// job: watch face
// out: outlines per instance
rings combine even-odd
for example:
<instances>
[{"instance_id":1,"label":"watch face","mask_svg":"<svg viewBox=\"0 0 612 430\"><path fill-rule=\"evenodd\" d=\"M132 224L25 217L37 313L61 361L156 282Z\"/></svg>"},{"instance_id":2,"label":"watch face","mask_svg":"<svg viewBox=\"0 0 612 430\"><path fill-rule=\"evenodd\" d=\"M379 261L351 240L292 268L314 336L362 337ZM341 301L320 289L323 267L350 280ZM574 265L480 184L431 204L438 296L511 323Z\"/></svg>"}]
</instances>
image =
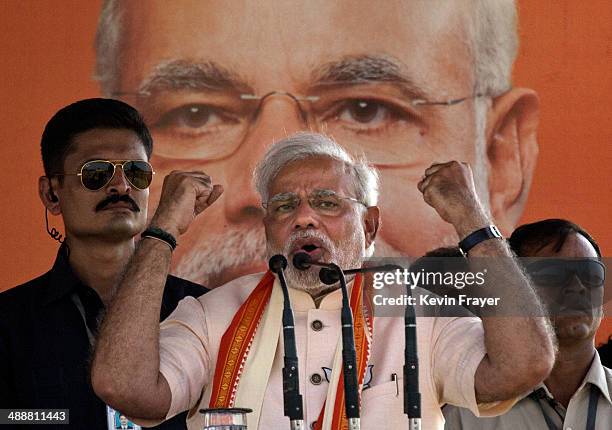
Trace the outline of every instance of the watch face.
<instances>
[{"instance_id":1,"label":"watch face","mask_svg":"<svg viewBox=\"0 0 612 430\"><path fill-rule=\"evenodd\" d=\"M498 238L502 238L501 232L499 230L495 225L491 225L489 228L494 237Z\"/></svg>"}]
</instances>

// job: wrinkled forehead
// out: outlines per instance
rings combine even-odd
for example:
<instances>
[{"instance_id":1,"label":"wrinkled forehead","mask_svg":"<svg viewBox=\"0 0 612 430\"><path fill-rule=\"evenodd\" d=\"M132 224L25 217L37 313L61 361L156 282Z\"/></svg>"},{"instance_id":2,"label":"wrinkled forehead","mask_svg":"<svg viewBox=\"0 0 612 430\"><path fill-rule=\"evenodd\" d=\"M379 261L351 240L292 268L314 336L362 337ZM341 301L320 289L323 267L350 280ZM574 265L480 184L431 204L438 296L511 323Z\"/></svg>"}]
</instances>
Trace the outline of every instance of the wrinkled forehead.
<instances>
[{"instance_id":1,"label":"wrinkled forehead","mask_svg":"<svg viewBox=\"0 0 612 430\"><path fill-rule=\"evenodd\" d=\"M270 0L263 2L239 2L188 0L177 2L155 0L142 9L137 1L125 4L121 64L122 90L136 89L164 62L179 60L197 63L214 63L260 93L282 88L297 91L347 57L369 55L387 58L397 65L401 73L420 86L429 88L432 92L462 93L471 88L473 79L466 15L469 1L453 0L435 2L435 8L429 0L392 0L381 2L362 0L339 1L315 0L304 2L287 2L283 0Z\"/></svg>"},{"instance_id":2,"label":"wrinkled forehead","mask_svg":"<svg viewBox=\"0 0 612 430\"><path fill-rule=\"evenodd\" d=\"M294 161L283 166L268 186L268 192L270 197L283 193L302 193L309 194L316 190L329 190L334 191L340 194L345 194L351 196L355 195L355 187L354 178L351 172L351 168L344 163L340 161L326 157L311 157L305 159Z\"/></svg>"}]
</instances>

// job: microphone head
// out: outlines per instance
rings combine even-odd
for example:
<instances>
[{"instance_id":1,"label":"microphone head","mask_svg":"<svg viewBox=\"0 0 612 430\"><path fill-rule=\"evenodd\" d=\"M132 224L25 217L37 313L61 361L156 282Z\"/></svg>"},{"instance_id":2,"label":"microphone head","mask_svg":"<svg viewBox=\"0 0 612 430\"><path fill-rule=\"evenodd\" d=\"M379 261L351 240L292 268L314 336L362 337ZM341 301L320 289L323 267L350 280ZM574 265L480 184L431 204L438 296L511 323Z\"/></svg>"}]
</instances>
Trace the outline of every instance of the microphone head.
<instances>
[{"instance_id":1,"label":"microphone head","mask_svg":"<svg viewBox=\"0 0 612 430\"><path fill-rule=\"evenodd\" d=\"M332 285L337 282L339 281L338 271L327 268L322 268L319 273L319 278L321 282L327 285Z\"/></svg>"},{"instance_id":2,"label":"microphone head","mask_svg":"<svg viewBox=\"0 0 612 430\"><path fill-rule=\"evenodd\" d=\"M312 259L309 254L308 254L304 252L299 252L294 255L292 261L293 265L299 270L306 270L310 268Z\"/></svg>"},{"instance_id":3,"label":"microphone head","mask_svg":"<svg viewBox=\"0 0 612 430\"><path fill-rule=\"evenodd\" d=\"M405 268L400 265L394 264L387 264L382 266L382 271L391 272L398 271L403 271L404 269Z\"/></svg>"},{"instance_id":4,"label":"microphone head","mask_svg":"<svg viewBox=\"0 0 612 430\"><path fill-rule=\"evenodd\" d=\"M279 254L272 256L269 260L269 269L274 273L278 273L283 270L287 267L287 260L283 255Z\"/></svg>"}]
</instances>

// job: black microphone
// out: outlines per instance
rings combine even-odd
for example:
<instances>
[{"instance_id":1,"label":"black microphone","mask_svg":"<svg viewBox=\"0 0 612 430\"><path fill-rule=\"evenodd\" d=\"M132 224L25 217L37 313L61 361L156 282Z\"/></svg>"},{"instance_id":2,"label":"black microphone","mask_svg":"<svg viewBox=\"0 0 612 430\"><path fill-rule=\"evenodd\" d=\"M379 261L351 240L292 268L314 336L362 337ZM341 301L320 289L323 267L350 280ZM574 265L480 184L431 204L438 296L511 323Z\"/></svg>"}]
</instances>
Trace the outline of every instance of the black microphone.
<instances>
[{"instance_id":1,"label":"black microphone","mask_svg":"<svg viewBox=\"0 0 612 430\"><path fill-rule=\"evenodd\" d=\"M284 415L290 419L290 430L304 430L303 411L303 404L302 397L299 391L299 378L298 361L294 327L294 317L291 307L288 289L283 270L287 267L287 259L282 255L275 255L269 259L269 267L272 272L276 273L279 279L284 298L284 304L282 320L283 328L284 352L284 367L282 371L283 381Z\"/></svg>"},{"instance_id":2,"label":"black microphone","mask_svg":"<svg viewBox=\"0 0 612 430\"><path fill-rule=\"evenodd\" d=\"M320 270L319 274L319 278L322 283L326 285L332 285L339 281L339 277L336 271L325 267Z\"/></svg>"},{"instance_id":3,"label":"black microphone","mask_svg":"<svg viewBox=\"0 0 612 430\"><path fill-rule=\"evenodd\" d=\"M385 264L387 265L365 267L343 270L345 275L358 273L377 272L383 272L399 270L403 270L402 266L391 264ZM319 277L322 283L328 285L332 285L340 280L337 271L324 267L319 271Z\"/></svg>"},{"instance_id":4,"label":"black microphone","mask_svg":"<svg viewBox=\"0 0 612 430\"><path fill-rule=\"evenodd\" d=\"M416 315L414 307L410 303L406 305L404 318L405 330L404 369L403 367L404 380L404 413L409 417L409 430L420 430L421 426L421 395L419 389L419 381L418 374L419 368L417 350ZM344 274L403 270L402 266L392 264L366 267L344 270ZM320 271L319 276L320 280L327 285L331 285L339 281L338 271L332 269L328 267L323 267ZM412 297L410 285L407 285L407 296ZM301 256L298 262L307 261Z\"/></svg>"},{"instance_id":5,"label":"black microphone","mask_svg":"<svg viewBox=\"0 0 612 430\"><path fill-rule=\"evenodd\" d=\"M313 266L328 268L336 273L340 282L342 294L341 325L343 350L342 348L344 389L345 397L345 411L348 422L348 426L349 430L360 430L359 394L358 389L357 364L354 336L354 328L353 317L350 306L345 278L341 268L335 264L313 261L309 254L301 252L294 255L292 261L295 267L300 270L306 270Z\"/></svg>"},{"instance_id":6,"label":"black microphone","mask_svg":"<svg viewBox=\"0 0 612 430\"><path fill-rule=\"evenodd\" d=\"M421 395L419 389L419 367L417 351L417 333L416 314L414 306L409 301L405 308L405 314L404 318L405 330L404 369L403 367L404 379L404 414L406 414L409 420L409 430L421 430ZM407 296L410 300L412 296L411 286L406 284Z\"/></svg>"},{"instance_id":7,"label":"black microphone","mask_svg":"<svg viewBox=\"0 0 612 430\"><path fill-rule=\"evenodd\" d=\"M292 262L294 266L299 270L308 270L311 266L313 261L309 254L305 252L297 252L293 257ZM323 267L329 267L326 263ZM317 263L316 265L321 266Z\"/></svg>"},{"instance_id":8,"label":"black microphone","mask_svg":"<svg viewBox=\"0 0 612 430\"><path fill-rule=\"evenodd\" d=\"M279 254L272 256L269 260L269 267L272 272L276 274L283 271L287 266L287 260L283 255Z\"/></svg>"}]
</instances>

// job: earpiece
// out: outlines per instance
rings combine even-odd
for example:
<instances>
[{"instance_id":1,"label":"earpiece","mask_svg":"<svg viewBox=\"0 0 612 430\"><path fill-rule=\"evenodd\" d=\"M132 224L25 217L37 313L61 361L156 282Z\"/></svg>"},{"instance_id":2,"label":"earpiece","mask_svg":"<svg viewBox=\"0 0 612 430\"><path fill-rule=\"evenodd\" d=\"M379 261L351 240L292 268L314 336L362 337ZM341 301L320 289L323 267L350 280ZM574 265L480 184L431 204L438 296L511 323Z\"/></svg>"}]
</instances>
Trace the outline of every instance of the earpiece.
<instances>
[{"instance_id":1,"label":"earpiece","mask_svg":"<svg viewBox=\"0 0 612 430\"><path fill-rule=\"evenodd\" d=\"M58 202L59 200L56 194L55 194L51 184L51 180L49 178L49 183L48 196L50 201L54 203Z\"/></svg>"}]
</instances>

